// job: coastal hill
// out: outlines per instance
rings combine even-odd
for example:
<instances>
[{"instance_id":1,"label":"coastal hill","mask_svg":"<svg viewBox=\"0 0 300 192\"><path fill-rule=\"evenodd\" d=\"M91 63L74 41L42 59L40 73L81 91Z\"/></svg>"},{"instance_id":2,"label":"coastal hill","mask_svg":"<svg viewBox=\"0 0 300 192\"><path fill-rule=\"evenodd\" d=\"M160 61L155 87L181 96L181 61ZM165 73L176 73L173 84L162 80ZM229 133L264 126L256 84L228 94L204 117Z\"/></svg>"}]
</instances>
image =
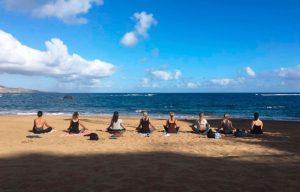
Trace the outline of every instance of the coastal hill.
<instances>
[{"instance_id":1,"label":"coastal hill","mask_svg":"<svg viewBox=\"0 0 300 192\"><path fill-rule=\"evenodd\" d=\"M0 86L0 93L33 93L44 92L42 91L35 90L20 88L9 88L4 86Z\"/></svg>"}]
</instances>

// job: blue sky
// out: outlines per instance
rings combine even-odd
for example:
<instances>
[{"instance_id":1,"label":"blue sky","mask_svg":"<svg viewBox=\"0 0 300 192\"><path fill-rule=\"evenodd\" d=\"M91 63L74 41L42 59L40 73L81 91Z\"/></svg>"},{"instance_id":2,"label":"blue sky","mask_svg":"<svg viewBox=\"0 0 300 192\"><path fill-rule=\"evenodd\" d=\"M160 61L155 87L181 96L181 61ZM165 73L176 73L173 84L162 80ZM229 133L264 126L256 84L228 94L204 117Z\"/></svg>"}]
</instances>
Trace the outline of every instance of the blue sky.
<instances>
[{"instance_id":1,"label":"blue sky","mask_svg":"<svg viewBox=\"0 0 300 192\"><path fill-rule=\"evenodd\" d=\"M299 39L300 35L299 14L300 2L287 0L283 1L268 0L260 1L219 0L207 1L170 1L146 0L142 1L92 0L25 0L21 3L17 0L0 0L0 85L48 91L73 92L256 92L300 92L300 46Z\"/></svg>"}]
</instances>

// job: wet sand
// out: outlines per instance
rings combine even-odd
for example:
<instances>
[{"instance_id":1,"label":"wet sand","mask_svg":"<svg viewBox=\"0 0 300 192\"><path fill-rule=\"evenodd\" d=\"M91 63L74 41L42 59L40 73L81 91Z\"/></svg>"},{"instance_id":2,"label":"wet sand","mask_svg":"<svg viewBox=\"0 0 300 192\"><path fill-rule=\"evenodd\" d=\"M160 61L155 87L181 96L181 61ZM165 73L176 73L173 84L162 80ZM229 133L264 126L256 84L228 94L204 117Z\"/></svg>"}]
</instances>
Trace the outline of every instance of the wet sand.
<instances>
[{"instance_id":1,"label":"wet sand","mask_svg":"<svg viewBox=\"0 0 300 192\"><path fill-rule=\"evenodd\" d=\"M204 136L197 138L197 134L190 133L189 125L195 120L191 119L179 119L181 129L179 134L173 134L169 137L165 137L162 131L166 119L152 119L153 123L159 130L149 137L142 137L134 131L139 123L139 118L121 118L128 131L124 133L124 137L116 139L108 139L111 135L104 130L109 126L110 117L80 117L83 123L93 132L99 135L99 141L90 141L88 137L80 136L60 137L69 125L70 117L58 116L44 116L49 124L55 126L57 131L47 134L40 135L42 138L27 138L32 134L34 116L0 116L0 188L0 192L23 191L114 191L203 191L299 191L300 185L300 122L282 121L264 121L264 135L242 138L236 138L232 136L226 136L221 139L209 139ZM241 129L249 128L252 120L232 119L234 127ZM220 125L220 119L207 119L213 129Z\"/></svg>"}]
</instances>

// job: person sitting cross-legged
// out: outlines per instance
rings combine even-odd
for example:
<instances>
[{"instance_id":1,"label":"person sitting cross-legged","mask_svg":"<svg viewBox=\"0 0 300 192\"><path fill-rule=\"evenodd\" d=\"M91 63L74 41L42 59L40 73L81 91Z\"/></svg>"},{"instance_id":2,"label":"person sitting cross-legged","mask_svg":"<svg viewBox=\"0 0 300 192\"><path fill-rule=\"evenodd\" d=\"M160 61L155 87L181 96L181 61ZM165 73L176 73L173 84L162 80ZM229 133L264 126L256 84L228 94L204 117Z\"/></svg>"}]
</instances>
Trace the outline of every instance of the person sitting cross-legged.
<instances>
[{"instance_id":1,"label":"person sitting cross-legged","mask_svg":"<svg viewBox=\"0 0 300 192\"><path fill-rule=\"evenodd\" d=\"M206 134L208 132L210 125L208 124L206 119L204 119L204 114L205 113L201 112L199 114L199 119L198 119L193 123L194 124L189 127L191 127L193 131L191 132L200 133ZM195 125L197 125L197 128L195 128Z\"/></svg>"}]
</instances>

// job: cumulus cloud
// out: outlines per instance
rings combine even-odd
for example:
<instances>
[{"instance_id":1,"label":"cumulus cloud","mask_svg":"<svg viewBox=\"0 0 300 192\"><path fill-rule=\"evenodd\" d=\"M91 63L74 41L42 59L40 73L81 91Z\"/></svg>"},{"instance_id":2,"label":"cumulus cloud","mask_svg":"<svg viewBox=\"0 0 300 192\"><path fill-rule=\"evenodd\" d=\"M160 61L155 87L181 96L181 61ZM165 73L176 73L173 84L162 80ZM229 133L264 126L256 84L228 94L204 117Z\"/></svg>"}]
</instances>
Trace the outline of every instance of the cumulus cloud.
<instances>
[{"instance_id":1,"label":"cumulus cloud","mask_svg":"<svg viewBox=\"0 0 300 192\"><path fill-rule=\"evenodd\" d=\"M138 41L138 36L142 36L145 38L147 38L149 36L147 32L151 27L152 25L156 25L157 23L157 21L153 18L153 14L147 14L146 12L142 12L140 13L135 13L132 18L132 19L136 21L135 29L133 31L129 32L126 33L121 40L121 42L124 46L128 47L132 47L136 45Z\"/></svg>"},{"instance_id":2,"label":"cumulus cloud","mask_svg":"<svg viewBox=\"0 0 300 192\"><path fill-rule=\"evenodd\" d=\"M287 80L292 80L292 81L296 80L300 80L300 65L292 68L284 68L276 69L273 71L272 76L274 76L280 79Z\"/></svg>"},{"instance_id":3,"label":"cumulus cloud","mask_svg":"<svg viewBox=\"0 0 300 192\"><path fill-rule=\"evenodd\" d=\"M209 81L212 82L214 84L216 84L224 86L231 84L235 84L237 82L233 79L228 79L224 78L226 79L213 79Z\"/></svg>"},{"instance_id":4,"label":"cumulus cloud","mask_svg":"<svg viewBox=\"0 0 300 192\"><path fill-rule=\"evenodd\" d=\"M128 47L132 47L136 45L138 41L138 40L137 36L135 32L129 32L125 34L121 40L121 42L124 46Z\"/></svg>"},{"instance_id":5,"label":"cumulus cloud","mask_svg":"<svg viewBox=\"0 0 300 192\"><path fill-rule=\"evenodd\" d=\"M45 42L47 51L40 51L23 45L10 34L0 30L0 72L3 72L11 74L18 74L32 76L42 76L55 78L61 82L65 83L68 82L74 82L78 81L89 84L99 84L99 79L109 77L119 69L115 65L98 60L98 59L91 61L86 60L76 54L69 55L67 46L59 39L53 39L50 41Z\"/></svg>"},{"instance_id":6,"label":"cumulus cloud","mask_svg":"<svg viewBox=\"0 0 300 192\"><path fill-rule=\"evenodd\" d=\"M203 85L199 82L197 82L193 83L185 81L184 83L177 84L177 87L180 88L184 88L195 89L200 87Z\"/></svg>"},{"instance_id":7,"label":"cumulus cloud","mask_svg":"<svg viewBox=\"0 0 300 192\"><path fill-rule=\"evenodd\" d=\"M252 77L255 77L256 75L256 74L253 69L252 69L249 67L245 67L244 69L246 72L246 74Z\"/></svg>"},{"instance_id":8,"label":"cumulus cloud","mask_svg":"<svg viewBox=\"0 0 300 192\"><path fill-rule=\"evenodd\" d=\"M31 12L33 17L41 18L50 17L55 17L62 20L64 22L70 24L83 24L87 23L87 19L83 17L77 17L81 14L86 14L93 5L94 4L98 5L103 5L103 0L21 0L23 1L17 0L2 0L2 3L6 9L13 11L20 12Z\"/></svg>"},{"instance_id":9,"label":"cumulus cloud","mask_svg":"<svg viewBox=\"0 0 300 192\"><path fill-rule=\"evenodd\" d=\"M169 81L174 80L178 80L182 73L180 70L175 70L174 69L175 73L171 73L170 71L166 71L169 67L168 62L167 64L156 69L148 69L144 71L149 74L152 78L154 80Z\"/></svg>"},{"instance_id":10,"label":"cumulus cloud","mask_svg":"<svg viewBox=\"0 0 300 192\"><path fill-rule=\"evenodd\" d=\"M150 87L151 83L150 85L150 80L146 78L142 78L141 81L141 86L144 87Z\"/></svg>"}]
</instances>

